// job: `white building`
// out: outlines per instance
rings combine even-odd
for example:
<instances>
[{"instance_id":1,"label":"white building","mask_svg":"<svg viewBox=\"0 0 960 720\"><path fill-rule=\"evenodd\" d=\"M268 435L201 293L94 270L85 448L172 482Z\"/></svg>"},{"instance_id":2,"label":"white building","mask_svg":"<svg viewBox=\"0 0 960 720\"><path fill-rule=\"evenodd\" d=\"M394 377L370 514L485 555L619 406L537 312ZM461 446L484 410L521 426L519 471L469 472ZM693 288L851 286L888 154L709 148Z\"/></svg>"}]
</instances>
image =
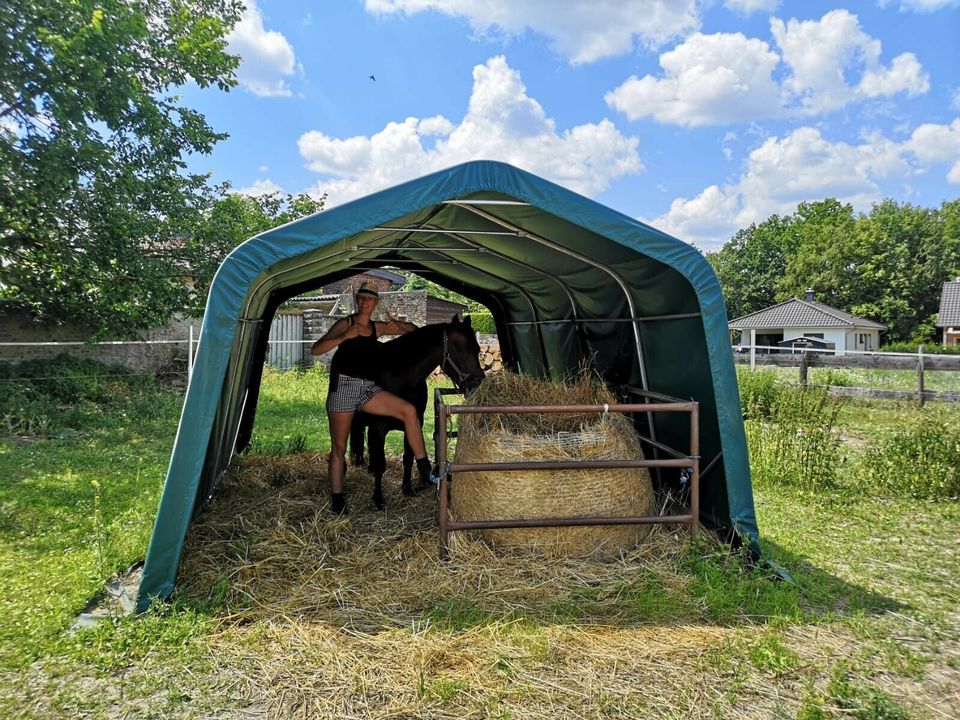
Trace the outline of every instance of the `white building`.
<instances>
[{"instance_id":1,"label":"white building","mask_svg":"<svg viewBox=\"0 0 960 720\"><path fill-rule=\"evenodd\" d=\"M813 300L813 291L807 290L804 300L792 299L735 319L729 322L730 329L741 333L741 345L745 347L757 346L780 347L785 349L805 347L832 350L839 354L852 350L875 350L879 348L879 336L887 326Z\"/></svg>"}]
</instances>

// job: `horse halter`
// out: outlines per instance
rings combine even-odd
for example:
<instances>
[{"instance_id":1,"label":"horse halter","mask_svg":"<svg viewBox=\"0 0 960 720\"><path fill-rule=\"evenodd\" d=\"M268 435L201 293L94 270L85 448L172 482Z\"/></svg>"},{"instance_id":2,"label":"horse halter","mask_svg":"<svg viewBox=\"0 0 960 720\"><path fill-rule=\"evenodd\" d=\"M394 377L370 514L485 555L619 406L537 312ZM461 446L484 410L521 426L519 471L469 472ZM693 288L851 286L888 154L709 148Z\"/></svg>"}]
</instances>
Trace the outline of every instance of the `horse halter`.
<instances>
[{"instance_id":1,"label":"horse halter","mask_svg":"<svg viewBox=\"0 0 960 720\"><path fill-rule=\"evenodd\" d=\"M459 390L464 391L464 382L470 378L470 374L464 371L460 367L449 353L448 344L448 333L445 328L443 335L443 352L440 366L442 371L446 373L453 381Z\"/></svg>"}]
</instances>

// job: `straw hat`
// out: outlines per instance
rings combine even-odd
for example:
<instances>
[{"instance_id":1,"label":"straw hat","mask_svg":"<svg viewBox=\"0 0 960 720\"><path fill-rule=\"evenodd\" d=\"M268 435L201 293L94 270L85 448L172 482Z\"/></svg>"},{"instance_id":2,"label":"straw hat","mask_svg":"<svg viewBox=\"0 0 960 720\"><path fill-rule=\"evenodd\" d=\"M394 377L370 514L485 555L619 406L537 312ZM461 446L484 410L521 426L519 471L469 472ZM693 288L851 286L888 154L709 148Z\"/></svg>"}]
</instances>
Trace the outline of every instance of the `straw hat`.
<instances>
[{"instance_id":1,"label":"straw hat","mask_svg":"<svg viewBox=\"0 0 960 720\"><path fill-rule=\"evenodd\" d=\"M356 291L356 295L369 295L379 299L379 292L377 288L373 283L369 282L363 282Z\"/></svg>"}]
</instances>

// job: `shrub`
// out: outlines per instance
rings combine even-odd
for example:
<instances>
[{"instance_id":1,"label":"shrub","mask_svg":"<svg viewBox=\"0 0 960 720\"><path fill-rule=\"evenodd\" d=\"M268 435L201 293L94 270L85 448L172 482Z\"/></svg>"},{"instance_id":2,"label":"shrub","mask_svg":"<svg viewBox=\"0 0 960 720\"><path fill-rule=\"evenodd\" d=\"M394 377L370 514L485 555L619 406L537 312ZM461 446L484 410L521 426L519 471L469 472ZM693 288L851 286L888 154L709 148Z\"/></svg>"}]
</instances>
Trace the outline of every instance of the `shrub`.
<instances>
[{"instance_id":1,"label":"shrub","mask_svg":"<svg viewBox=\"0 0 960 720\"><path fill-rule=\"evenodd\" d=\"M8 434L31 435L40 435L55 425L58 414L56 404L36 391L31 385L3 379L3 396L0 402L0 430Z\"/></svg>"},{"instance_id":2,"label":"shrub","mask_svg":"<svg viewBox=\"0 0 960 720\"><path fill-rule=\"evenodd\" d=\"M878 350L882 352L917 353L920 342L898 342L885 345ZM943 346L937 343L924 343L924 354L960 354L960 345L954 346Z\"/></svg>"},{"instance_id":3,"label":"shrub","mask_svg":"<svg viewBox=\"0 0 960 720\"><path fill-rule=\"evenodd\" d=\"M481 334L496 334L497 332L492 314L488 312L473 312L469 314L474 331Z\"/></svg>"},{"instance_id":4,"label":"shrub","mask_svg":"<svg viewBox=\"0 0 960 720\"><path fill-rule=\"evenodd\" d=\"M138 374L126 368L106 365L97 361L64 355L50 359L31 360L16 364L0 363L0 429L9 433L36 435L77 422L82 422L82 413L73 412L74 405L105 405L128 400L132 394L152 385L151 375Z\"/></svg>"},{"instance_id":5,"label":"shrub","mask_svg":"<svg viewBox=\"0 0 960 720\"><path fill-rule=\"evenodd\" d=\"M935 410L931 410L920 421L912 425L897 428L887 435L873 442L865 451L861 468L864 482L884 492L922 499L943 499L960 497L960 429Z\"/></svg>"},{"instance_id":6,"label":"shrub","mask_svg":"<svg viewBox=\"0 0 960 720\"><path fill-rule=\"evenodd\" d=\"M811 387L804 389L783 389L768 419L754 417L745 422L752 476L758 484L789 486L808 492L817 492L833 488L837 482L837 471L840 461L840 438L834 429L842 403L838 399L830 397L824 388Z\"/></svg>"},{"instance_id":7,"label":"shrub","mask_svg":"<svg viewBox=\"0 0 960 720\"><path fill-rule=\"evenodd\" d=\"M776 371L770 368L753 369L737 367L737 375L742 408L745 418L754 419L770 417L779 403L781 396L788 386L781 380Z\"/></svg>"}]
</instances>

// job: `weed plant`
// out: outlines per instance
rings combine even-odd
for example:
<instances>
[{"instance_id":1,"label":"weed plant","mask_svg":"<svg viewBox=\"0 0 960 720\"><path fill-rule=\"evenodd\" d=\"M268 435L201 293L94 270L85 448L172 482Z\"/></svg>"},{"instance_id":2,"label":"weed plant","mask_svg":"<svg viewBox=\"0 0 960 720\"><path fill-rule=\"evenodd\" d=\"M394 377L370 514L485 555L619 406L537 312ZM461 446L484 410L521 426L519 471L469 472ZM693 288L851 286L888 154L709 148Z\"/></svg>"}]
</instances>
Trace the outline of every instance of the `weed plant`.
<instances>
[{"instance_id":1,"label":"weed plant","mask_svg":"<svg viewBox=\"0 0 960 720\"><path fill-rule=\"evenodd\" d=\"M836 488L841 457L839 435L835 428L842 402L829 396L825 388L810 387L805 389L783 389L766 419L754 411L747 412L749 418L745 423L752 475L758 485L788 486L808 493L818 493Z\"/></svg>"},{"instance_id":2,"label":"weed plant","mask_svg":"<svg viewBox=\"0 0 960 720\"><path fill-rule=\"evenodd\" d=\"M857 383L855 376L851 373L845 370L834 368L824 368L826 369L813 368L811 372L810 380L811 384L819 386L850 387L855 387Z\"/></svg>"},{"instance_id":3,"label":"weed plant","mask_svg":"<svg viewBox=\"0 0 960 720\"><path fill-rule=\"evenodd\" d=\"M65 428L79 428L88 417L125 403L135 396L143 396L153 388L152 374L138 373L122 367L106 365L97 361L62 354L52 359L32 360L16 364L0 363L0 386L5 390L0 396L0 431L10 434L40 436Z\"/></svg>"},{"instance_id":4,"label":"weed plant","mask_svg":"<svg viewBox=\"0 0 960 720\"><path fill-rule=\"evenodd\" d=\"M871 443L864 453L861 468L863 483L884 493L921 499L937 499L960 498L960 427L949 419L944 412L930 408L914 423L895 428Z\"/></svg>"},{"instance_id":5,"label":"weed plant","mask_svg":"<svg viewBox=\"0 0 960 720\"><path fill-rule=\"evenodd\" d=\"M772 368L753 369L742 367L737 367L737 374L742 406L745 419L757 419L770 418L774 413L775 409L780 403L781 396L787 391L788 386L784 379Z\"/></svg>"}]
</instances>

